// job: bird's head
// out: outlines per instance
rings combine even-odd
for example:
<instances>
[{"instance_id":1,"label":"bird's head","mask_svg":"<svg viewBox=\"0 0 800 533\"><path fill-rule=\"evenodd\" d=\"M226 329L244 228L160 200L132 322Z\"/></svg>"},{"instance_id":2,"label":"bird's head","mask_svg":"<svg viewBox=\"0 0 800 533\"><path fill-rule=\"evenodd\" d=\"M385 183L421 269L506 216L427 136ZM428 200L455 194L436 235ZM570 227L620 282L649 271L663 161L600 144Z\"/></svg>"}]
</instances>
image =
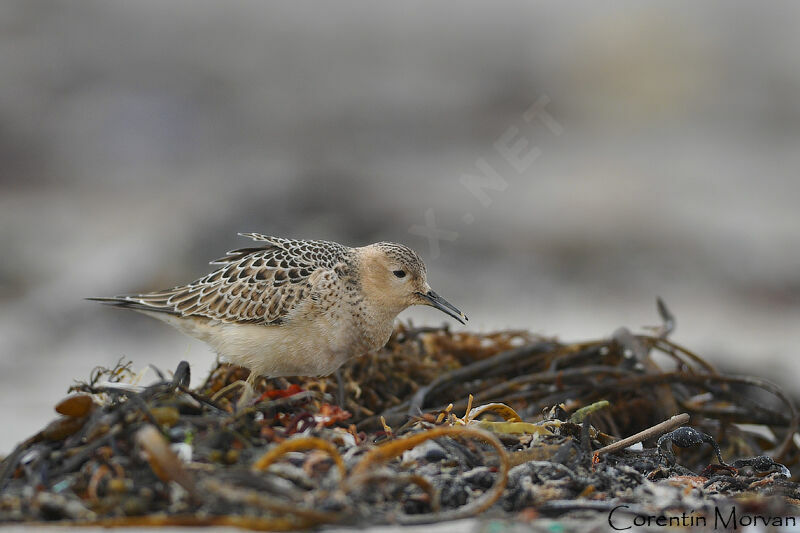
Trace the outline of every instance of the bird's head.
<instances>
[{"instance_id":1,"label":"bird's head","mask_svg":"<svg viewBox=\"0 0 800 533\"><path fill-rule=\"evenodd\" d=\"M432 290L427 281L425 265L416 252L401 244L385 242L381 242L356 249L360 257L362 289L367 298L386 309L398 313L411 305L426 305L434 307L464 324L467 318L463 313Z\"/></svg>"}]
</instances>

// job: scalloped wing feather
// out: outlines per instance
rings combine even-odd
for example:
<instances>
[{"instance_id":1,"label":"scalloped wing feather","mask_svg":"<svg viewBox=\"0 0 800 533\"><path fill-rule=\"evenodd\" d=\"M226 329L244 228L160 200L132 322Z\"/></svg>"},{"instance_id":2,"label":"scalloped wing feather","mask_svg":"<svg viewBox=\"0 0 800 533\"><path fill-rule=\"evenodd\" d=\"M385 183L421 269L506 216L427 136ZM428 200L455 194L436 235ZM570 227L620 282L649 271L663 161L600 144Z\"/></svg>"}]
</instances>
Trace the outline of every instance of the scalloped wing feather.
<instances>
[{"instance_id":1,"label":"scalloped wing feather","mask_svg":"<svg viewBox=\"0 0 800 533\"><path fill-rule=\"evenodd\" d=\"M270 243L266 246L237 249L210 263L221 265L217 270L187 285L150 293L119 298L138 309L164 312L184 316L200 316L227 322L263 323L277 325L314 290L312 275L316 272L337 276L336 268L345 258L348 249L340 244L323 241L303 241L271 237L255 234L241 234L254 240Z\"/></svg>"}]
</instances>

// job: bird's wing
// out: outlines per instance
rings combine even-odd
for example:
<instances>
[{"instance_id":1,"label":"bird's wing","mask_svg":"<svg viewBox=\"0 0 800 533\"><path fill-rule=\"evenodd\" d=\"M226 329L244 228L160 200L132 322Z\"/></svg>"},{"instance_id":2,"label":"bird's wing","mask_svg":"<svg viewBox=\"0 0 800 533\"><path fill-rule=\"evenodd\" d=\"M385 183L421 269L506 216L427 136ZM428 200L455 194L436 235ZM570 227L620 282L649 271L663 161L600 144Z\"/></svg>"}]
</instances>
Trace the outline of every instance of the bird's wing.
<instances>
[{"instance_id":1,"label":"bird's wing","mask_svg":"<svg viewBox=\"0 0 800 533\"><path fill-rule=\"evenodd\" d=\"M189 284L162 291L99 300L116 305L144 311L164 312L180 316L199 316L229 322L280 324L297 305L313 291L311 276L316 273L336 276L349 249L336 243L321 241L290 240L252 233L243 235L266 244L262 246L233 250L210 264L221 265L217 270Z\"/></svg>"}]
</instances>

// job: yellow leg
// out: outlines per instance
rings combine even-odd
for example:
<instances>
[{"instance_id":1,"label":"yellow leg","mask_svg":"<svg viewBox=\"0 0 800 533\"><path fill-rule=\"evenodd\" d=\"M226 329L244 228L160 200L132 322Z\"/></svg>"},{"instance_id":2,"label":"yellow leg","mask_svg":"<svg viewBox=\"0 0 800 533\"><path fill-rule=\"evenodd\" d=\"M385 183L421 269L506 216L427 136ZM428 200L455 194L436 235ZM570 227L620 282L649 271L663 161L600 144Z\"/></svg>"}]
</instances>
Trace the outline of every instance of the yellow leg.
<instances>
[{"instance_id":1,"label":"yellow leg","mask_svg":"<svg viewBox=\"0 0 800 533\"><path fill-rule=\"evenodd\" d=\"M237 402L237 409L241 409L248 406L253 399L255 395L255 382L259 375L252 371L251 372L246 381L244 382L242 394Z\"/></svg>"},{"instance_id":2,"label":"yellow leg","mask_svg":"<svg viewBox=\"0 0 800 533\"><path fill-rule=\"evenodd\" d=\"M230 393L230 392L246 385L246 381L239 380L229 384L218 391L213 395L211 399L215 402Z\"/></svg>"},{"instance_id":3,"label":"yellow leg","mask_svg":"<svg viewBox=\"0 0 800 533\"><path fill-rule=\"evenodd\" d=\"M224 387L220 390L212 397L212 401L216 401L230 393L230 392L239 388L243 388L241 395L237 403L237 410L247 406L253 398L255 390L254 384L259 375L251 371L251 372L246 381L239 380Z\"/></svg>"}]
</instances>

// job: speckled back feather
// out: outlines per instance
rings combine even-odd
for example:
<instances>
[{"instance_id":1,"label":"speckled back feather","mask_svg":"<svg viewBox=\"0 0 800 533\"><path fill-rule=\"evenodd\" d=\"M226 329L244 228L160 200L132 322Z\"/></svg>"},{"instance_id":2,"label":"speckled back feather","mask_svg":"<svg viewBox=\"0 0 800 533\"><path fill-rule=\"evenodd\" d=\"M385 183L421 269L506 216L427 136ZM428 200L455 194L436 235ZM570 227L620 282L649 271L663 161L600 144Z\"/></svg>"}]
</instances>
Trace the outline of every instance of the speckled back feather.
<instances>
[{"instance_id":1,"label":"speckled back feather","mask_svg":"<svg viewBox=\"0 0 800 533\"><path fill-rule=\"evenodd\" d=\"M268 244L264 246L236 249L209 264L222 265L213 272L186 285L166 290L102 300L110 303L145 310L170 313L181 316L199 316L226 322L280 324L287 314L312 292L311 275L321 270L328 283L351 250L337 243L322 241L285 239L254 233L243 233L239 235Z\"/></svg>"}]
</instances>

